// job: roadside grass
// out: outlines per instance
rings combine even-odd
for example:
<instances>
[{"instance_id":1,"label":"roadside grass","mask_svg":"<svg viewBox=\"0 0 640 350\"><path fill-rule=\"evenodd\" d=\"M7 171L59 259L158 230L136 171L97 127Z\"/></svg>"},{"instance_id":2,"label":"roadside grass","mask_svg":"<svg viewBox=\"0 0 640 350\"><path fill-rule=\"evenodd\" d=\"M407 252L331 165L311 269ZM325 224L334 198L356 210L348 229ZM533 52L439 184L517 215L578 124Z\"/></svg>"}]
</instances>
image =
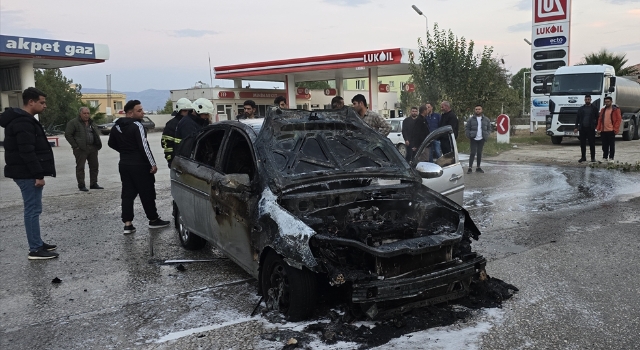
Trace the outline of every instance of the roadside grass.
<instances>
[{"instance_id":1,"label":"roadside grass","mask_svg":"<svg viewBox=\"0 0 640 350\"><path fill-rule=\"evenodd\" d=\"M530 135L529 130L518 130L515 136L510 136L510 144L502 143L497 143L495 132L491 134L490 139L485 144L483 150L483 155L488 156L496 156L505 151L513 149L514 145L536 145L538 144L551 145L551 138L543 132L545 131L539 130ZM469 140L465 135L461 135L459 140L457 140L458 151L462 153L470 153L470 144Z\"/></svg>"},{"instance_id":2,"label":"roadside grass","mask_svg":"<svg viewBox=\"0 0 640 350\"><path fill-rule=\"evenodd\" d=\"M614 162L606 163L590 163L589 167L594 168L612 170L619 170L625 172L640 172L640 160L633 164L625 162L624 163L617 161Z\"/></svg>"}]
</instances>

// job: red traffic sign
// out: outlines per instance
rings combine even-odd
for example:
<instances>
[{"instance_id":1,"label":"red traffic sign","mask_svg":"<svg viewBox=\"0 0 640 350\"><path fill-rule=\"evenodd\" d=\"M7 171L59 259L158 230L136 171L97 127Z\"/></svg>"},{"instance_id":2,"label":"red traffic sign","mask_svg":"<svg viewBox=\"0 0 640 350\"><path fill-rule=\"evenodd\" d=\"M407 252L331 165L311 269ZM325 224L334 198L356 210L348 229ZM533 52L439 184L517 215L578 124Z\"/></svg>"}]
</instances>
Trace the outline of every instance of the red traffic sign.
<instances>
[{"instance_id":1,"label":"red traffic sign","mask_svg":"<svg viewBox=\"0 0 640 350\"><path fill-rule=\"evenodd\" d=\"M502 114L497 117L496 122L496 128L498 133L502 135L510 133L509 132L509 118L506 114Z\"/></svg>"}]
</instances>

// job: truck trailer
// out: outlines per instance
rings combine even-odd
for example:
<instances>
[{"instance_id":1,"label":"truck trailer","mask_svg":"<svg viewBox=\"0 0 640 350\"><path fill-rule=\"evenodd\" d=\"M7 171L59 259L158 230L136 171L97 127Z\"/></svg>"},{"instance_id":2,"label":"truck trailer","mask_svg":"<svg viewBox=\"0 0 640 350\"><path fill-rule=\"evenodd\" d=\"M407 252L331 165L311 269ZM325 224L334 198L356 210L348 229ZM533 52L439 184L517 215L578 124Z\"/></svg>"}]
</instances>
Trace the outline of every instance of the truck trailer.
<instances>
[{"instance_id":1,"label":"truck trailer","mask_svg":"<svg viewBox=\"0 0 640 350\"><path fill-rule=\"evenodd\" d=\"M625 78L616 76L614 68L609 65L580 65L560 67L556 70L550 88L545 80L544 89L549 95L549 108L550 114L546 116L546 132L551 138L553 144L560 144L564 137L578 137L574 130L578 108L584 104L584 98L588 93L592 98L592 102L599 110L604 105L603 101L605 97L611 96L613 103L620 108L622 115L622 121L619 133L625 141L639 138L638 131L640 124L640 84Z\"/></svg>"}]
</instances>

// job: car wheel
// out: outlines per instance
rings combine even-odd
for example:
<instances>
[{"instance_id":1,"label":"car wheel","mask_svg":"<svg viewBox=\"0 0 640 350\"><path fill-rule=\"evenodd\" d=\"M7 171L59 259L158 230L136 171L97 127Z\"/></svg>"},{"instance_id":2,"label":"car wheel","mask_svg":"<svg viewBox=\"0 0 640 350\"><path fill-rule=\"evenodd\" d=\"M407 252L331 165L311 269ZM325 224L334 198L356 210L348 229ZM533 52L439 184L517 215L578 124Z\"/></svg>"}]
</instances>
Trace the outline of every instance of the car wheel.
<instances>
[{"instance_id":1,"label":"car wheel","mask_svg":"<svg viewBox=\"0 0 640 350\"><path fill-rule=\"evenodd\" d=\"M176 205L175 210L175 214L174 218L176 231L177 231L180 242L183 247L188 250L198 250L203 248L206 244L206 240L199 236L189 231L184 224L184 220Z\"/></svg>"},{"instance_id":2,"label":"car wheel","mask_svg":"<svg viewBox=\"0 0 640 350\"><path fill-rule=\"evenodd\" d=\"M624 141L630 141L634 138L635 132L635 125L633 121L630 121L629 124L628 130L623 132L622 137Z\"/></svg>"},{"instance_id":3,"label":"car wheel","mask_svg":"<svg viewBox=\"0 0 640 350\"><path fill-rule=\"evenodd\" d=\"M405 144L397 144L396 147L400 154L404 157L406 157L406 155L407 149Z\"/></svg>"},{"instance_id":4,"label":"car wheel","mask_svg":"<svg viewBox=\"0 0 640 350\"><path fill-rule=\"evenodd\" d=\"M633 140L638 140L640 137L638 127L638 122L636 121L632 121L632 122L634 126L635 131L633 136Z\"/></svg>"},{"instance_id":5,"label":"car wheel","mask_svg":"<svg viewBox=\"0 0 640 350\"><path fill-rule=\"evenodd\" d=\"M274 251L270 251L266 257L261 270L262 294L265 299L268 308L280 311L289 321L299 321L308 318L312 313L316 306L317 294L317 284L316 275L305 268L299 270L289 265Z\"/></svg>"},{"instance_id":6,"label":"car wheel","mask_svg":"<svg viewBox=\"0 0 640 350\"><path fill-rule=\"evenodd\" d=\"M561 136L552 136L551 138L552 144L557 144L555 145L561 144L563 137Z\"/></svg>"}]
</instances>

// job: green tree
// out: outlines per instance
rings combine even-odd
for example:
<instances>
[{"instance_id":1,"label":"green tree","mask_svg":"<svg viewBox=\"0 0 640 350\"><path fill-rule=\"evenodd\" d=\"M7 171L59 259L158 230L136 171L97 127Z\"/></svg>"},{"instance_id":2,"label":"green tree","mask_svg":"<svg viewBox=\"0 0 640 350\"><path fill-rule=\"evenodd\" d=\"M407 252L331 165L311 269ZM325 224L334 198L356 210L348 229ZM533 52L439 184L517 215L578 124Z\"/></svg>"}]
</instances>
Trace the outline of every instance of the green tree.
<instances>
[{"instance_id":1,"label":"green tree","mask_svg":"<svg viewBox=\"0 0 640 350\"><path fill-rule=\"evenodd\" d=\"M476 104L482 104L486 115L492 119L502 112L513 115L518 113L518 93L508 84L511 78L498 59L493 57L493 47L484 47L481 53L475 54L475 45L473 41L468 41L463 37L457 38L451 30L440 30L436 23L433 30L428 33L425 44L418 40L419 48L418 57L410 53L410 69L413 81L416 86L416 92L422 102L431 102L438 108L440 102L446 100L450 102L453 109L458 116L461 124L473 111Z\"/></svg>"},{"instance_id":2,"label":"green tree","mask_svg":"<svg viewBox=\"0 0 640 350\"><path fill-rule=\"evenodd\" d=\"M416 92L408 92L403 90L400 94L400 100L401 108L406 116L408 115L411 107L419 107L420 103L420 98ZM406 84L413 83L410 78Z\"/></svg>"},{"instance_id":3,"label":"green tree","mask_svg":"<svg viewBox=\"0 0 640 350\"><path fill-rule=\"evenodd\" d=\"M81 95L81 84L74 88L70 87L73 81L65 77L62 73L60 69L35 69L35 87L43 91L47 96L47 107L44 112L39 115L41 122L47 131L51 131L56 128L60 130L64 130L64 125L71 119L78 116L78 109L82 106Z\"/></svg>"},{"instance_id":4,"label":"green tree","mask_svg":"<svg viewBox=\"0 0 640 350\"><path fill-rule=\"evenodd\" d=\"M530 77L531 69L529 68L522 68L515 74L511 77L510 84L513 89L517 92L518 98L522 104L523 98L523 92L524 94L524 109L525 113L529 113L531 108L531 75ZM522 117L522 110L520 114ZM523 85L523 80L524 82L524 88Z\"/></svg>"},{"instance_id":5,"label":"green tree","mask_svg":"<svg viewBox=\"0 0 640 350\"><path fill-rule=\"evenodd\" d=\"M168 98L163 109L159 110L158 109L158 114L172 114L173 112L173 103L171 99L172 98Z\"/></svg>"},{"instance_id":6,"label":"green tree","mask_svg":"<svg viewBox=\"0 0 640 350\"><path fill-rule=\"evenodd\" d=\"M628 76L636 74L640 74L640 71L639 71L631 66L625 66L628 61L625 54L616 54L605 49L601 49L599 52L587 54L579 64L582 65L591 64L595 65L604 64L611 65L615 70L617 76Z\"/></svg>"},{"instance_id":7,"label":"green tree","mask_svg":"<svg viewBox=\"0 0 640 350\"><path fill-rule=\"evenodd\" d=\"M327 81L308 81L306 82L296 82L295 86L298 87L302 87L307 88L311 90L323 90L331 87Z\"/></svg>"}]
</instances>

